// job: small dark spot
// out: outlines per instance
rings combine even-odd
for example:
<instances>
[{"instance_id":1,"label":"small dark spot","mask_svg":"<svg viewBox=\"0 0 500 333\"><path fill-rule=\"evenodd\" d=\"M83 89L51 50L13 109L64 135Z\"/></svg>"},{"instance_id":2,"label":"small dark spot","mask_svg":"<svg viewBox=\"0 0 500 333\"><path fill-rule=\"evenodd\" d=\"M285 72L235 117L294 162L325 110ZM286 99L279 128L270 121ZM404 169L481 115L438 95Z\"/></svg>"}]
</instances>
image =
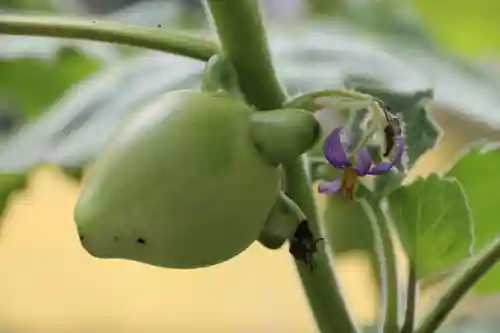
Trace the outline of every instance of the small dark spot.
<instances>
[{"instance_id":1,"label":"small dark spot","mask_svg":"<svg viewBox=\"0 0 500 333\"><path fill-rule=\"evenodd\" d=\"M323 238L315 238L308 225L308 221L302 221L299 225L295 233L290 241L289 251L295 259L295 260L300 261L307 265L312 272L315 266L314 254L315 255L317 251L317 243L324 240Z\"/></svg>"},{"instance_id":2,"label":"small dark spot","mask_svg":"<svg viewBox=\"0 0 500 333\"><path fill-rule=\"evenodd\" d=\"M94 24L97 22L94 20L91 22Z\"/></svg>"},{"instance_id":3,"label":"small dark spot","mask_svg":"<svg viewBox=\"0 0 500 333\"><path fill-rule=\"evenodd\" d=\"M158 24L157 26L158 28L162 28L162 24Z\"/></svg>"},{"instance_id":4,"label":"small dark spot","mask_svg":"<svg viewBox=\"0 0 500 333\"><path fill-rule=\"evenodd\" d=\"M144 245L146 244L146 240L143 238L137 238L137 242L141 244L145 244Z\"/></svg>"},{"instance_id":5,"label":"small dark spot","mask_svg":"<svg viewBox=\"0 0 500 333\"><path fill-rule=\"evenodd\" d=\"M119 241L119 238L116 236L113 237L114 241Z\"/></svg>"},{"instance_id":6,"label":"small dark spot","mask_svg":"<svg viewBox=\"0 0 500 333\"><path fill-rule=\"evenodd\" d=\"M84 239L84 236L83 235L79 235L80 242L81 241L85 240Z\"/></svg>"}]
</instances>

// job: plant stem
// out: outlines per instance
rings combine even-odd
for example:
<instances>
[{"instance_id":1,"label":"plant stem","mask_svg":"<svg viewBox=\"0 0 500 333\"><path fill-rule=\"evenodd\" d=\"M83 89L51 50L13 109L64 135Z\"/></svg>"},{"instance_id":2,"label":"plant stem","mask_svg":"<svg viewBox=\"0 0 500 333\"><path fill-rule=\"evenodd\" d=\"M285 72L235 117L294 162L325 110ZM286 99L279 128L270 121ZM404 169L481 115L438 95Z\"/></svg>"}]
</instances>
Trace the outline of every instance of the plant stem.
<instances>
[{"instance_id":1,"label":"plant stem","mask_svg":"<svg viewBox=\"0 0 500 333\"><path fill-rule=\"evenodd\" d=\"M497 264L500 259L500 237L497 237L492 243L485 247L482 251L472 258L468 260L460 271L453 276L451 282L420 322L414 333L434 333L444 321L449 313L454 309L457 304L468 291L492 268Z\"/></svg>"},{"instance_id":2,"label":"plant stem","mask_svg":"<svg viewBox=\"0 0 500 333\"><path fill-rule=\"evenodd\" d=\"M266 35L259 9L259 1L251 0L207 0L208 8L213 18L224 54L231 59L238 75L239 84L249 103L261 110L269 110L279 108L287 97L278 80L272 63Z\"/></svg>"},{"instance_id":3,"label":"plant stem","mask_svg":"<svg viewBox=\"0 0 500 333\"><path fill-rule=\"evenodd\" d=\"M406 302L405 317L403 325L401 329L401 333L413 333L414 329L414 325L416 310L418 290L419 290L417 277L416 276L416 267L414 262L410 259L409 268L408 283L406 297Z\"/></svg>"},{"instance_id":4,"label":"plant stem","mask_svg":"<svg viewBox=\"0 0 500 333\"><path fill-rule=\"evenodd\" d=\"M252 0L207 0L207 6L211 14L221 42L223 53L232 61L238 75L241 90L249 102L261 110L267 110L279 108L286 99L286 95L278 81L271 60L264 28L258 6L258 1ZM357 329L347 308L330 259L326 250L321 247L317 254L316 265L313 271L300 262L296 262L299 274L319 329L324 333L356 333ZM307 217L313 233L321 237L325 237L317 217L317 211L311 189L311 183L304 156L296 161L284 167L286 179L286 193L302 210Z\"/></svg>"},{"instance_id":5,"label":"plant stem","mask_svg":"<svg viewBox=\"0 0 500 333\"><path fill-rule=\"evenodd\" d=\"M324 333L350 333L359 332L347 307L338 282L332 260L330 250L328 246L324 246L319 248L315 258L316 262L313 272L305 265L300 262L296 261L296 265L311 308L320 331ZM290 198L298 204L307 216L312 232L320 237L326 238L325 232L320 223L317 216L317 210L314 198L311 193L311 184L310 177L306 171L305 163L305 159L301 159L292 164L285 166L285 171L287 188L286 192Z\"/></svg>"},{"instance_id":6,"label":"plant stem","mask_svg":"<svg viewBox=\"0 0 500 333\"><path fill-rule=\"evenodd\" d=\"M44 16L0 15L0 34L41 36L65 38L82 39L128 45L163 51L188 57L205 61L218 52L217 44L207 40L180 32L141 28L108 21L95 21L70 17Z\"/></svg>"},{"instance_id":7,"label":"plant stem","mask_svg":"<svg viewBox=\"0 0 500 333\"><path fill-rule=\"evenodd\" d=\"M382 325L384 333L395 333L399 332L398 322L399 308L399 283L397 273L397 268L394 247L388 222L383 213L378 201L369 203L365 200L359 200L365 212L372 222L374 233L379 244L376 249L380 262L381 279L382 283L383 311L384 320Z\"/></svg>"}]
</instances>

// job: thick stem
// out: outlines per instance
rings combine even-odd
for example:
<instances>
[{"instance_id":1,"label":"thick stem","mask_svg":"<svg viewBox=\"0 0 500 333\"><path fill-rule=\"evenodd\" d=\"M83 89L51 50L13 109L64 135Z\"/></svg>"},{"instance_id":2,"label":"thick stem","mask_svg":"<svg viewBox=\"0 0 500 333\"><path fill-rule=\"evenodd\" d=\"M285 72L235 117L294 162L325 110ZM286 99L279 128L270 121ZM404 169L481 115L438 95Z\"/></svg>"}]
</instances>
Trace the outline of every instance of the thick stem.
<instances>
[{"instance_id":1,"label":"thick stem","mask_svg":"<svg viewBox=\"0 0 500 333\"><path fill-rule=\"evenodd\" d=\"M210 41L178 32L155 29L140 28L113 22L87 20L67 17L44 16L0 15L0 34L42 36L81 39L114 43L147 48L181 55L205 61L218 52L218 48L216 44Z\"/></svg>"},{"instance_id":2,"label":"thick stem","mask_svg":"<svg viewBox=\"0 0 500 333\"><path fill-rule=\"evenodd\" d=\"M286 95L278 81L272 64L265 33L257 1L253 0L207 0L208 8L211 14L221 42L223 52L233 63L238 75L241 90L249 102L261 110L269 110L279 108L285 100ZM313 271L301 263L296 262L299 273L317 323L322 333L356 333L357 329L346 306L339 284L335 276L334 268L325 248L321 247L317 254L317 262ZM303 158L284 166L286 177L286 193L300 207L307 217L312 231L319 237L325 237L317 217L317 212L311 189L311 182Z\"/></svg>"},{"instance_id":3,"label":"thick stem","mask_svg":"<svg viewBox=\"0 0 500 333\"><path fill-rule=\"evenodd\" d=\"M286 96L277 78L271 60L271 56L268 48L266 35L258 5L260 1L252 0L207 0L207 5L214 22L224 54L231 59L237 72L240 86L250 104L261 110L269 110L279 108L285 100Z\"/></svg>"},{"instance_id":4,"label":"thick stem","mask_svg":"<svg viewBox=\"0 0 500 333\"><path fill-rule=\"evenodd\" d=\"M432 333L436 331L466 293L491 269L497 264L500 259L500 237L497 237L493 242L486 247L478 254L467 262L459 272L455 274L450 283L420 322L414 333Z\"/></svg>"},{"instance_id":5,"label":"thick stem","mask_svg":"<svg viewBox=\"0 0 500 333\"><path fill-rule=\"evenodd\" d=\"M316 255L316 264L312 272L306 265L296 261L297 268L309 302L319 328L324 333L350 333L359 332L347 307L338 282L332 260L332 255L328 246L321 246ZM317 216L317 210L314 198L311 193L310 178L306 171L305 160L299 160L292 164L285 166L287 193L301 208L307 216L312 232L320 237L326 238L325 232L320 223Z\"/></svg>"}]
</instances>

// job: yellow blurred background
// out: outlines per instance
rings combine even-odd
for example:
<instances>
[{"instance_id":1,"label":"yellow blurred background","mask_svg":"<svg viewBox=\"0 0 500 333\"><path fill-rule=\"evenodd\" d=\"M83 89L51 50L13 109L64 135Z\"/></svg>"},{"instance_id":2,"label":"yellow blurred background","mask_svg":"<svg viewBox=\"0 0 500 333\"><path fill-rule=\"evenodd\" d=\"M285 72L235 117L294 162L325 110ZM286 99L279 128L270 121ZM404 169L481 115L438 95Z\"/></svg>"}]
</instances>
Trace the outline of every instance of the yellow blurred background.
<instances>
[{"instance_id":1,"label":"yellow blurred background","mask_svg":"<svg viewBox=\"0 0 500 333\"><path fill-rule=\"evenodd\" d=\"M79 185L54 168L42 166L32 174L27 190L14 195L5 215L0 242L0 332L42 333L101 332L237 332L242 333L317 332L294 267L286 248L275 252L266 250L257 244L233 260L212 268L189 271L160 269L129 261L93 259L80 247L72 217L72 210L79 192ZM434 113L447 133L440 145L420 160L415 174L424 175L444 167L443 162L458 154L464 142L482 136L498 140L499 134L450 116L443 110ZM368 266L361 256L354 253L338 259L339 276L357 320L364 323L373 321L376 307L373 282L369 280Z\"/></svg>"}]
</instances>

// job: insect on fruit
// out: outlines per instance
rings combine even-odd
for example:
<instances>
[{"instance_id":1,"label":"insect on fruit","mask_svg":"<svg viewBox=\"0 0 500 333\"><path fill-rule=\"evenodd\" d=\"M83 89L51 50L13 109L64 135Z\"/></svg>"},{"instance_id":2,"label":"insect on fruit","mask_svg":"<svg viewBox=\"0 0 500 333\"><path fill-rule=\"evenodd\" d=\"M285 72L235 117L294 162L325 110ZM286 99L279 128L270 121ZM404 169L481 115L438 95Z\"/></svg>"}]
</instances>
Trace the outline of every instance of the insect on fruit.
<instances>
[{"instance_id":1,"label":"insect on fruit","mask_svg":"<svg viewBox=\"0 0 500 333\"><path fill-rule=\"evenodd\" d=\"M299 225L290 242L289 251L296 260L301 261L307 265L311 271L315 268L314 256L317 251L317 243L324 240L323 238L315 238L310 229L308 223L308 221L304 220Z\"/></svg>"}]
</instances>

